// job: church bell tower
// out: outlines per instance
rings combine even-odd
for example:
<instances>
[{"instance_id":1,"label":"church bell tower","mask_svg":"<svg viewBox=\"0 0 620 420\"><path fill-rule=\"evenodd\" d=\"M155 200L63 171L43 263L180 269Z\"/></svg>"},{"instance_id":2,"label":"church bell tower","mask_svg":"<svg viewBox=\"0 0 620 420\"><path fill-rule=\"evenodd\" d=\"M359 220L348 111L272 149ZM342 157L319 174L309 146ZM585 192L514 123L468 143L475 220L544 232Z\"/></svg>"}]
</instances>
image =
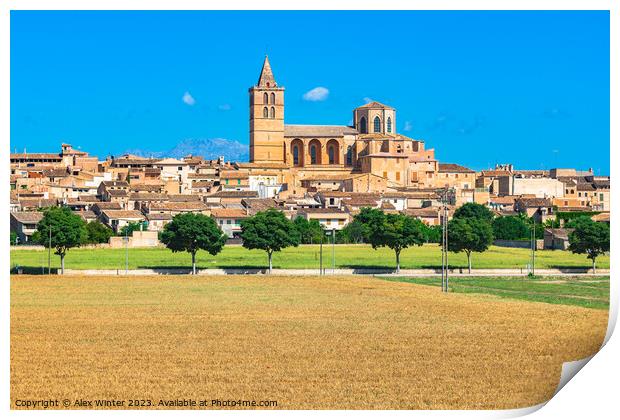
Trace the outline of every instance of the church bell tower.
<instances>
[{"instance_id":1,"label":"church bell tower","mask_svg":"<svg viewBox=\"0 0 620 420\"><path fill-rule=\"evenodd\" d=\"M284 138L284 88L277 85L267 55L264 62L257 84L249 88L250 104L250 162L275 162L280 163L284 162L285 147Z\"/></svg>"}]
</instances>

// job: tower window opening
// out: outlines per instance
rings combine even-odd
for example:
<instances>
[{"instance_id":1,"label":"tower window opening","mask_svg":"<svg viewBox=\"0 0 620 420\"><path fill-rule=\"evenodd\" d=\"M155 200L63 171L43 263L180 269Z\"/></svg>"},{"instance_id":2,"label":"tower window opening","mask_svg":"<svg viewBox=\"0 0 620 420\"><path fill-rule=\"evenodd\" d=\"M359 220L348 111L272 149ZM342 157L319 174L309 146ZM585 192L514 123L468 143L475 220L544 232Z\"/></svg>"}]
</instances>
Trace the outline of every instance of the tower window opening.
<instances>
[{"instance_id":1,"label":"tower window opening","mask_svg":"<svg viewBox=\"0 0 620 420\"><path fill-rule=\"evenodd\" d=\"M317 154L316 145L312 144L310 148L310 152L311 164L317 164Z\"/></svg>"},{"instance_id":2,"label":"tower window opening","mask_svg":"<svg viewBox=\"0 0 620 420\"><path fill-rule=\"evenodd\" d=\"M366 118L364 117L363 116L360 120L359 124L360 128L360 133L364 134L367 133L367 127Z\"/></svg>"},{"instance_id":3,"label":"tower window opening","mask_svg":"<svg viewBox=\"0 0 620 420\"><path fill-rule=\"evenodd\" d=\"M294 165L299 165L299 148L296 144L293 148L293 161Z\"/></svg>"},{"instance_id":4,"label":"tower window opening","mask_svg":"<svg viewBox=\"0 0 620 420\"><path fill-rule=\"evenodd\" d=\"M268 108L266 107L264 107L263 112L263 116L264 118L268 118Z\"/></svg>"},{"instance_id":5,"label":"tower window opening","mask_svg":"<svg viewBox=\"0 0 620 420\"><path fill-rule=\"evenodd\" d=\"M376 133L380 133L381 131L381 122L379 117L378 116L374 118L374 130L372 130Z\"/></svg>"},{"instance_id":6,"label":"tower window opening","mask_svg":"<svg viewBox=\"0 0 620 420\"><path fill-rule=\"evenodd\" d=\"M270 118L274 119L275 117L275 107L271 107L270 112Z\"/></svg>"}]
</instances>

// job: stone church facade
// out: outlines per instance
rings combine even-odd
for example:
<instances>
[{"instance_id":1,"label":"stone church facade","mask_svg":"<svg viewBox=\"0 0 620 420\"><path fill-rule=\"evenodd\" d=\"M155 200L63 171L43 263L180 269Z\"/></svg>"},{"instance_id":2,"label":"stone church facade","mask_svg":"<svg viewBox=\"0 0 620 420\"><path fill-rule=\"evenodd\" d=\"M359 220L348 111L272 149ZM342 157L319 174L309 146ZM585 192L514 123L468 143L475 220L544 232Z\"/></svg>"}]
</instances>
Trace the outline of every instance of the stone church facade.
<instances>
[{"instance_id":1,"label":"stone church facade","mask_svg":"<svg viewBox=\"0 0 620 420\"><path fill-rule=\"evenodd\" d=\"M327 180L339 180L348 185L366 185L368 190L396 188L434 188L439 166L432 149L426 149L423 141L410 138L396 132L396 109L378 102L370 102L353 110L353 126L325 125L295 125L285 124L285 89L277 84L269 61L266 56L257 84L249 88L250 106L250 164L240 164L254 174L268 173L276 175L279 182L287 184L292 193L303 192L303 186L313 181ZM364 178L363 182L344 182L359 177Z\"/></svg>"}]
</instances>

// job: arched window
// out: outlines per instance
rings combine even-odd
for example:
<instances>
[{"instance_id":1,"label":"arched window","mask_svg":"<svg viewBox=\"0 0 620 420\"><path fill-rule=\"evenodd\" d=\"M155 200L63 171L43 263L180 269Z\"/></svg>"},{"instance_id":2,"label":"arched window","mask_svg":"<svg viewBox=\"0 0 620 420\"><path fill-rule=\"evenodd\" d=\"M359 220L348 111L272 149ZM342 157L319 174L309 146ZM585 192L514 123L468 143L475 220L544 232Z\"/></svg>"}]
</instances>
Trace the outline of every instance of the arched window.
<instances>
[{"instance_id":1,"label":"arched window","mask_svg":"<svg viewBox=\"0 0 620 420\"><path fill-rule=\"evenodd\" d=\"M387 132L390 133L392 132L392 122L391 117L388 117L387 122Z\"/></svg>"},{"instance_id":2,"label":"arched window","mask_svg":"<svg viewBox=\"0 0 620 420\"><path fill-rule=\"evenodd\" d=\"M271 104L275 104L275 93L271 93Z\"/></svg>"},{"instance_id":3,"label":"arched window","mask_svg":"<svg viewBox=\"0 0 620 420\"><path fill-rule=\"evenodd\" d=\"M379 117L378 116L374 118L374 132L377 133L381 132L381 122Z\"/></svg>"},{"instance_id":4,"label":"arched window","mask_svg":"<svg viewBox=\"0 0 620 420\"><path fill-rule=\"evenodd\" d=\"M274 119L275 117L275 107L271 107L270 112L270 118Z\"/></svg>"},{"instance_id":5,"label":"arched window","mask_svg":"<svg viewBox=\"0 0 620 420\"><path fill-rule=\"evenodd\" d=\"M334 164L335 162L335 147L332 145L330 145L328 149L328 158L329 164Z\"/></svg>"},{"instance_id":6,"label":"arched window","mask_svg":"<svg viewBox=\"0 0 620 420\"><path fill-rule=\"evenodd\" d=\"M299 149L298 145L295 145L293 148L293 162L295 166L299 165Z\"/></svg>"},{"instance_id":7,"label":"arched window","mask_svg":"<svg viewBox=\"0 0 620 420\"><path fill-rule=\"evenodd\" d=\"M268 93L264 93L264 104L268 104Z\"/></svg>"},{"instance_id":8,"label":"arched window","mask_svg":"<svg viewBox=\"0 0 620 420\"><path fill-rule=\"evenodd\" d=\"M349 146L347 147L346 160L346 164L348 165L352 165L352 162L353 146Z\"/></svg>"},{"instance_id":9,"label":"arched window","mask_svg":"<svg viewBox=\"0 0 620 420\"><path fill-rule=\"evenodd\" d=\"M367 127L366 118L364 117L363 116L360 120L359 125L360 129L360 133L364 133L363 134L367 133Z\"/></svg>"},{"instance_id":10,"label":"arched window","mask_svg":"<svg viewBox=\"0 0 620 420\"><path fill-rule=\"evenodd\" d=\"M310 152L311 164L317 164L317 146L314 144L313 143L310 147Z\"/></svg>"},{"instance_id":11,"label":"arched window","mask_svg":"<svg viewBox=\"0 0 620 420\"><path fill-rule=\"evenodd\" d=\"M268 118L268 108L266 107L264 107L263 112L263 116L264 118Z\"/></svg>"}]
</instances>

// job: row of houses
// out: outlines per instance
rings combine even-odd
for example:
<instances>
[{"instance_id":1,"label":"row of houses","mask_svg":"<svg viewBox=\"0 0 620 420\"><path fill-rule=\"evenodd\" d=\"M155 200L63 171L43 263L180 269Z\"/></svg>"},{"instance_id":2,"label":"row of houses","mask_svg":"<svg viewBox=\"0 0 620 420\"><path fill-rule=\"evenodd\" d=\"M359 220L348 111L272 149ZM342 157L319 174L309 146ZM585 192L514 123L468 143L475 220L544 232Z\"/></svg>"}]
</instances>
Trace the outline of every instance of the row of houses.
<instances>
[{"instance_id":1,"label":"row of houses","mask_svg":"<svg viewBox=\"0 0 620 420\"><path fill-rule=\"evenodd\" d=\"M418 218L428 225L441 224L441 194L445 194L449 217L463 203L474 202L486 205L498 215L524 213L542 222L554 217L556 211L596 211L609 214L610 177L597 177L590 171L583 172L572 169L553 169L549 171L530 171L516 170L510 165L498 165L492 169L478 172L457 164L439 163L433 187L415 188L398 186L381 176L366 173L338 175L333 171L317 176L316 171L292 185L286 182L287 166L264 168L257 164L226 162L223 157L213 160L190 155L180 159L167 158L161 159L126 155L99 160L64 143L59 154L11 153L11 228L17 232L22 243L29 240L44 207L67 206L87 221L98 220L118 232L126 224L140 222L149 231L160 231L177 213L196 212L212 216L230 237L237 236L243 219L267 208L279 208L290 218L299 217L318 220L325 229L343 229L363 207L379 208L387 212L400 212Z\"/></svg>"}]
</instances>

